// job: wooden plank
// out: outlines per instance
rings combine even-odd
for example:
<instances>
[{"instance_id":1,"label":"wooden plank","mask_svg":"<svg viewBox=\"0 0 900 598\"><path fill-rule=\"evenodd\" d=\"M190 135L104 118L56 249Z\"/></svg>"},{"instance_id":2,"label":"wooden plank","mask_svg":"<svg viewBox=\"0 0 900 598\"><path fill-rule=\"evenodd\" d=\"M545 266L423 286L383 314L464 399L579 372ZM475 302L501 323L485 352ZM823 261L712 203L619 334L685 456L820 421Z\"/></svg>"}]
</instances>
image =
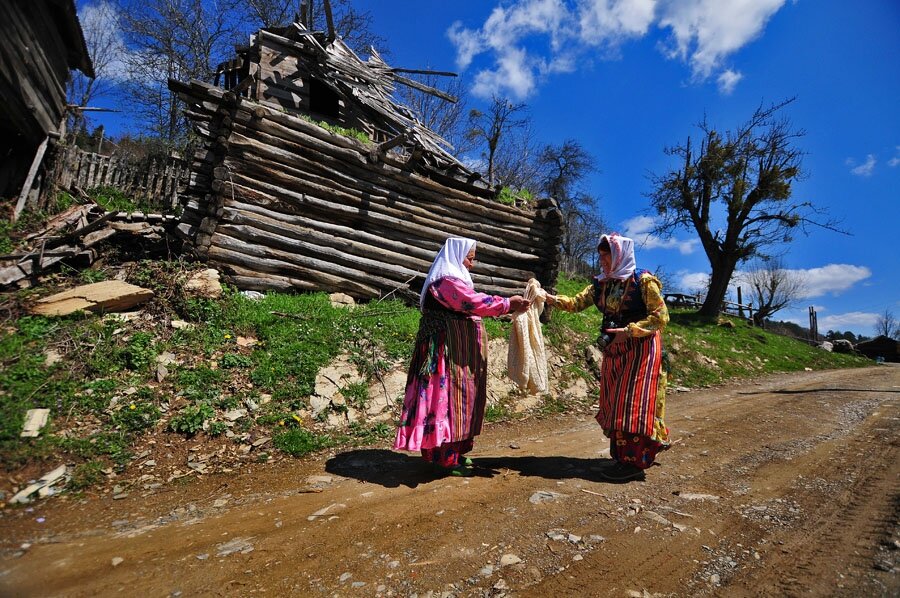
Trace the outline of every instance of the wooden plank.
<instances>
[{"instance_id":1,"label":"wooden plank","mask_svg":"<svg viewBox=\"0 0 900 598\"><path fill-rule=\"evenodd\" d=\"M25 202L30 191L35 177L40 166L49 143L49 137L48 135L38 147L27 175L14 210L11 220L14 223L24 208Z\"/></svg>"}]
</instances>

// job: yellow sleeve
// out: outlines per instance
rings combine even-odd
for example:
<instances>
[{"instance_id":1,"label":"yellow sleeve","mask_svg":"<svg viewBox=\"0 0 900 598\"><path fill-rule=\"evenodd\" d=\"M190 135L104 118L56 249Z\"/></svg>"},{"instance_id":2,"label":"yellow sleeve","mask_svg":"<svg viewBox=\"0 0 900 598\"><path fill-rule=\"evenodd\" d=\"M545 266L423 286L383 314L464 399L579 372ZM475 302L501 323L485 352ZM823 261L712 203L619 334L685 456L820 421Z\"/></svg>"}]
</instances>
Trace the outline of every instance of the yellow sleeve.
<instances>
[{"instance_id":1,"label":"yellow sleeve","mask_svg":"<svg viewBox=\"0 0 900 598\"><path fill-rule=\"evenodd\" d=\"M593 286L589 284L586 288L573 297L561 295L556 295L556 302L554 306L564 311L573 312L580 312L595 304Z\"/></svg>"},{"instance_id":2,"label":"yellow sleeve","mask_svg":"<svg viewBox=\"0 0 900 598\"><path fill-rule=\"evenodd\" d=\"M660 281L653 275L647 273L642 275L640 280L642 296L648 313L646 318L635 323L631 323L626 326L629 336L636 337L643 337L653 335L657 330L662 331L668 323L669 319L668 311L662 296Z\"/></svg>"}]
</instances>

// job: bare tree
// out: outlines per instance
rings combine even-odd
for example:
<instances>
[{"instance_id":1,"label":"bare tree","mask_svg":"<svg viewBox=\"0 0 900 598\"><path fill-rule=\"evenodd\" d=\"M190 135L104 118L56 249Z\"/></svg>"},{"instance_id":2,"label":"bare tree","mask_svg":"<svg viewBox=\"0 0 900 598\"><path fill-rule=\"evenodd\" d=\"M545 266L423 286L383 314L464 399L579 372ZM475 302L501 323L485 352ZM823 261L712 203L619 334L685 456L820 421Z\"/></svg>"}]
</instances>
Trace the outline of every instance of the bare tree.
<instances>
[{"instance_id":1,"label":"bare tree","mask_svg":"<svg viewBox=\"0 0 900 598\"><path fill-rule=\"evenodd\" d=\"M259 26L266 28L284 27L291 24L294 20L300 7L296 0L245 0L247 15L247 22L252 25Z\"/></svg>"},{"instance_id":2,"label":"bare tree","mask_svg":"<svg viewBox=\"0 0 900 598\"><path fill-rule=\"evenodd\" d=\"M437 89L447 95L457 98L457 102L451 102L432 94L421 91L405 85L396 85L396 92L401 102L412 110L415 115L423 124L446 140L457 155L463 154L471 149L464 127L464 117L466 110L465 89L459 77L447 77L428 73L416 77L417 81L429 87Z\"/></svg>"},{"instance_id":3,"label":"bare tree","mask_svg":"<svg viewBox=\"0 0 900 598\"><path fill-rule=\"evenodd\" d=\"M771 316L800 299L805 282L805 278L799 273L785 269L780 259L776 258L758 260L751 269L741 274L741 282L749 285L749 299L756 306L753 317L754 322L761 327Z\"/></svg>"},{"instance_id":4,"label":"bare tree","mask_svg":"<svg viewBox=\"0 0 900 598\"><path fill-rule=\"evenodd\" d=\"M794 145L805 133L793 129L788 119L779 117L779 111L793 100L789 100L766 108L760 106L746 123L722 135L704 120L699 126L702 132L699 152L689 138L684 145L666 149L667 154L679 157L682 164L676 169L654 178L655 191L650 194L652 204L661 218L654 232L668 237L678 228L695 229L711 265L710 285L704 302L699 311L702 315L715 316L724 297L737 264L756 256L765 257L768 246L789 242L793 231L809 224L836 230L833 223L819 220L820 212L810 201L791 200L793 181L801 177L802 151ZM719 213L724 214L724 221L716 220Z\"/></svg>"},{"instance_id":5,"label":"bare tree","mask_svg":"<svg viewBox=\"0 0 900 598\"><path fill-rule=\"evenodd\" d=\"M486 160L488 181L491 185L495 185L495 159L499 148L506 135L510 132L526 125L527 119L524 114L527 106L523 103L514 104L504 98L494 96L486 113L476 109L471 110L468 117L468 129L466 135L466 139L479 145L484 144L484 150L481 156Z\"/></svg>"},{"instance_id":6,"label":"bare tree","mask_svg":"<svg viewBox=\"0 0 900 598\"><path fill-rule=\"evenodd\" d=\"M298 20L310 30L329 32L325 0L242 0L246 23L255 29L260 26L268 28L285 27ZM356 10L352 5L350 0L331 0L329 4L332 14L334 33L356 52L366 54L370 47L375 47L383 55L387 54L385 39L374 33L372 26L373 19L370 12Z\"/></svg>"},{"instance_id":7,"label":"bare tree","mask_svg":"<svg viewBox=\"0 0 900 598\"><path fill-rule=\"evenodd\" d=\"M125 51L118 8L114 3L107 0L102 0L82 9L80 16L80 21L84 35L86 46L92 63L95 77L91 78L78 71L74 72L67 83L67 103L77 108L71 110L67 126L68 132L77 133L86 125L86 117L83 109L99 96L106 92L120 73L114 72L124 67L121 61Z\"/></svg>"},{"instance_id":8,"label":"bare tree","mask_svg":"<svg viewBox=\"0 0 900 598\"><path fill-rule=\"evenodd\" d=\"M884 312L880 314L876 322L875 329L875 335L882 335L896 340L900 340L900 325L890 310L886 308Z\"/></svg>"},{"instance_id":9,"label":"bare tree","mask_svg":"<svg viewBox=\"0 0 900 598\"><path fill-rule=\"evenodd\" d=\"M233 43L239 40L236 15L236 0L220 0L215 4L197 0L123 0L123 21L126 34L132 51L129 56L129 82L125 91L129 102L146 129L172 146L184 143L189 128L177 97L166 87L168 79L211 81L216 65L233 55Z\"/></svg>"},{"instance_id":10,"label":"bare tree","mask_svg":"<svg viewBox=\"0 0 900 598\"><path fill-rule=\"evenodd\" d=\"M580 191L579 187L587 175L597 169L594 158L575 140L569 139L559 145L547 145L541 152L538 162L541 173L541 192L557 200L563 217L564 225L562 240L563 270L572 272L594 257L600 232L607 228L598 212L598 202L595 196Z\"/></svg>"},{"instance_id":11,"label":"bare tree","mask_svg":"<svg viewBox=\"0 0 900 598\"><path fill-rule=\"evenodd\" d=\"M527 191L536 197L542 193L541 184L542 171L538 159L542 149L536 141L530 120L526 119L525 123L520 127L510 130L506 135L503 141L498 147L494 157L494 173L497 184L505 186L517 191Z\"/></svg>"}]
</instances>

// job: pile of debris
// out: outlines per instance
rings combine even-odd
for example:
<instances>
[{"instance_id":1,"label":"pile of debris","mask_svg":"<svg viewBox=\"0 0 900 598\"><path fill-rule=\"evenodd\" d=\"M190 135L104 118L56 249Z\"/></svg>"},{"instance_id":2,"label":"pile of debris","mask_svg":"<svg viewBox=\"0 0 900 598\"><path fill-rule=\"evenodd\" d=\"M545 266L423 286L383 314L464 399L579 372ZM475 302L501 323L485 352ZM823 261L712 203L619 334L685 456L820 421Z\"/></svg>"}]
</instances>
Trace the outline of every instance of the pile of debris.
<instances>
[{"instance_id":1,"label":"pile of debris","mask_svg":"<svg viewBox=\"0 0 900 598\"><path fill-rule=\"evenodd\" d=\"M34 278L62 262L77 268L88 268L99 256L96 248L102 242L119 235L144 238L149 241L159 241L166 236L165 228L177 221L176 216L135 212L107 211L94 203L83 205L75 205L55 216L40 230L28 235L14 253L0 256L0 288L15 285L24 288L31 286Z\"/></svg>"}]
</instances>

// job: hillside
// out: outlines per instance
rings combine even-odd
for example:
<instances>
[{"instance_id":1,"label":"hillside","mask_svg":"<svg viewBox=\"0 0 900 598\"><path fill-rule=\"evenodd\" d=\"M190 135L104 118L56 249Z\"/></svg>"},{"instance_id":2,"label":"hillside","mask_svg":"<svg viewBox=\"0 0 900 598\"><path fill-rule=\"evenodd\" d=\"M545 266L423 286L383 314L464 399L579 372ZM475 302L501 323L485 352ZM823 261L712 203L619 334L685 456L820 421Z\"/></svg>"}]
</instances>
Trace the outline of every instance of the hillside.
<instances>
[{"instance_id":1,"label":"hillside","mask_svg":"<svg viewBox=\"0 0 900 598\"><path fill-rule=\"evenodd\" d=\"M334 306L326 294L289 295L273 293L254 300L231 288L215 299L196 296L185 290L191 269L182 262L142 261L114 271L88 270L70 278L58 278L44 287L7 295L5 308L10 315L0 340L0 452L7 475L0 489L7 499L49 470L68 464L65 477L51 490L75 492L94 491L127 493L128 488L155 488L193 476L228 471L251 464L269 463L331 447L390 444L402 396L406 364L418 326L418 312L396 300L385 300L354 307ZM671 363L670 393L771 373L867 365L867 359L832 354L732 319L719 325L698 319L693 313L675 311L665 336ZM596 397L591 346L601 321L592 309L580 314L554 313L544 330L550 347L551 390L543 396L529 396L515 388L504 375L508 321L487 321L491 345L488 422L506 421L553 413L589 411ZM154 291L154 297L137 311L99 316L83 313L57 319L26 315L25 306L51 291L113 276ZM19 438L26 412L35 408L50 409L49 422L37 438ZM559 279L561 293L578 292L586 281Z\"/></svg>"}]
</instances>

